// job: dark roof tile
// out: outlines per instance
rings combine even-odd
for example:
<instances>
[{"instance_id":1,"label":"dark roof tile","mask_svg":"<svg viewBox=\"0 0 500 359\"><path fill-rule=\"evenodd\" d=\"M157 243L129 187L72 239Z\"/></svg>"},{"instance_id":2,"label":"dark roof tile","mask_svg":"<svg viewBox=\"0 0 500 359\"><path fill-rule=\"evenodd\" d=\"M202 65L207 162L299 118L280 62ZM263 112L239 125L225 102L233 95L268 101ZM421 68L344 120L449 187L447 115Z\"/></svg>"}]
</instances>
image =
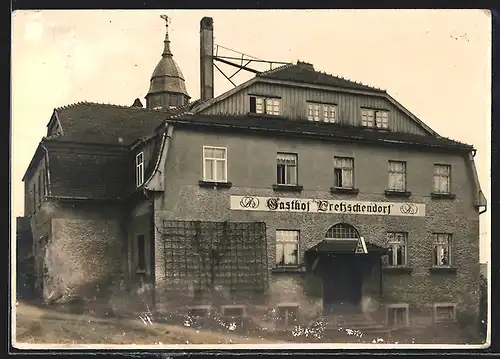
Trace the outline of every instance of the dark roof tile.
<instances>
[{"instance_id":1,"label":"dark roof tile","mask_svg":"<svg viewBox=\"0 0 500 359\"><path fill-rule=\"evenodd\" d=\"M373 92L385 93L385 90L380 89L360 83L332 75L317 71L315 71L313 66L306 63L299 62L296 64L289 64L258 74L257 77L281 80L285 80L304 83L337 87L356 90L367 90Z\"/></svg>"},{"instance_id":2,"label":"dark roof tile","mask_svg":"<svg viewBox=\"0 0 500 359\"><path fill-rule=\"evenodd\" d=\"M142 108L84 102L74 104L55 109L55 111L63 129L63 135L58 138L59 141L74 141L84 143L89 143L117 145L130 145L138 139L151 133L164 121L170 112L165 110L153 110Z\"/></svg>"},{"instance_id":3,"label":"dark roof tile","mask_svg":"<svg viewBox=\"0 0 500 359\"><path fill-rule=\"evenodd\" d=\"M244 131L264 131L268 133L283 133L305 137L327 138L345 140L355 140L398 144L405 145L419 145L433 147L454 148L468 150L472 149L472 146L446 138L429 135L419 135L354 127L338 124L313 122L306 120L291 120L281 117L253 115L232 116L218 115L187 115L169 119L168 121L180 125L198 126L218 128L229 128L238 129Z\"/></svg>"}]
</instances>

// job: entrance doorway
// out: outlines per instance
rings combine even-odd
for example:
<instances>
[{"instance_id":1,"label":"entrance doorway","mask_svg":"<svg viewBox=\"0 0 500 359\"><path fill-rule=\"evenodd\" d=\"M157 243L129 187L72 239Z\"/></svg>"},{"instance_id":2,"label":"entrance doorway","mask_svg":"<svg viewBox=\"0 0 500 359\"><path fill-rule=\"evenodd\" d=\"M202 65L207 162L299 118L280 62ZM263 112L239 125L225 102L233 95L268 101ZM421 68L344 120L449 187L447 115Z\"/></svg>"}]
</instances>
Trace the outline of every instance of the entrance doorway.
<instances>
[{"instance_id":1,"label":"entrance doorway","mask_svg":"<svg viewBox=\"0 0 500 359\"><path fill-rule=\"evenodd\" d=\"M362 266L357 255L349 254L341 254L339 255L327 254L322 257L323 300L323 304L325 312L336 311L358 311L360 307L363 279Z\"/></svg>"}]
</instances>

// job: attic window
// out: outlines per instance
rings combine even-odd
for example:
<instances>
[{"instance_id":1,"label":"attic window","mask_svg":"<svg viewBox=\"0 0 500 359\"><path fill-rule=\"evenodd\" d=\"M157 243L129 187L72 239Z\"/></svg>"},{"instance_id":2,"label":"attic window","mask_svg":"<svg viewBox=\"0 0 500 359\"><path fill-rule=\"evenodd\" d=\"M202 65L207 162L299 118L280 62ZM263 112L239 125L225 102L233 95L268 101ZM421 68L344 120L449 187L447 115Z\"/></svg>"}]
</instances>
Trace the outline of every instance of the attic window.
<instances>
[{"instance_id":1,"label":"attic window","mask_svg":"<svg viewBox=\"0 0 500 359\"><path fill-rule=\"evenodd\" d=\"M144 159L143 152L140 152L140 153L136 155L136 186L138 187L143 184L144 180Z\"/></svg>"},{"instance_id":2,"label":"attic window","mask_svg":"<svg viewBox=\"0 0 500 359\"><path fill-rule=\"evenodd\" d=\"M308 102L308 121L314 121L330 122L332 123L337 122L337 106L333 104L319 103L312 102Z\"/></svg>"},{"instance_id":3,"label":"attic window","mask_svg":"<svg viewBox=\"0 0 500 359\"><path fill-rule=\"evenodd\" d=\"M364 127L386 129L388 128L388 111L371 109L367 108L362 108L362 126Z\"/></svg>"},{"instance_id":4,"label":"attic window","mask_svg":"<svg viewBox=\"0 0 500 359\"><path fill-rule=\"evenodd\" d=\"M256 96L250 96L250 113L264 114L275 115L280 115L280 99L276 97Z\"/></svg>"}]
</instances>

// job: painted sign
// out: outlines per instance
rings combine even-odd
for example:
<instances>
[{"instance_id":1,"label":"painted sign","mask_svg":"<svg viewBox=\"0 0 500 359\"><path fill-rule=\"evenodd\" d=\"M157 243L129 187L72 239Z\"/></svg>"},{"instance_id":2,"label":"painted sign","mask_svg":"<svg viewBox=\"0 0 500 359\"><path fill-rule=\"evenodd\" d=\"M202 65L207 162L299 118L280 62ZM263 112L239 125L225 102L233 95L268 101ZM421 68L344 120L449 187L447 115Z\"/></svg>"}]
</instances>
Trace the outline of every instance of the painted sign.
<instances>
[{"instance_id":1,"label":"painted sign","mask_svg":"<svg viewBox=\"0 0 500 359\"><path fill-rule=\"evenodd\" d=\"M360 237L357 243L357 245L355 251L356 254L365 254L369 253L367 251L366 244L364 238L365 237Z\"/></svg>"},{"instance_id":2,"label":"painted sign","mask_svg":"<svg viewBox=\"0 0 500 359\"><path fill-rule=\"evenodd\" d=\"M425 217L425 204L418 203L398 202L380 202L352 201L321 199L290 198L272 197L245 196L230 196L230 207L232 210L255 211L287 212L310 213L347 214L397 216Z\"/></svg>"}]
</instances>

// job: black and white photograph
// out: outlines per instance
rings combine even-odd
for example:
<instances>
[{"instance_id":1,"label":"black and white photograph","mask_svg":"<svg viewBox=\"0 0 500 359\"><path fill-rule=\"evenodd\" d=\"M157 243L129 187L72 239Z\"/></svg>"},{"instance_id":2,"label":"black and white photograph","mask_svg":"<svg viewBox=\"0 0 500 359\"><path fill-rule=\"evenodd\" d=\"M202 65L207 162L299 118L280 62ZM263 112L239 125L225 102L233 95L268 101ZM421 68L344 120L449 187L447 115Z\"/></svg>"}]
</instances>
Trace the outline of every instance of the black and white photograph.
<instances>
[{"instance_id":1,"label":"black and white photograph","mask_svg":"<svg viewBox=\"0 0 500 359\"><path fill-rule=\"evenodd\" d=\"M22 349L141 348L175 349L398 348L484 348L490 346L491 60L492 15L488 10L171 10L19 10L12 13L11 62L11 292L12 346Z\"/></svg>"}]
</instances>

